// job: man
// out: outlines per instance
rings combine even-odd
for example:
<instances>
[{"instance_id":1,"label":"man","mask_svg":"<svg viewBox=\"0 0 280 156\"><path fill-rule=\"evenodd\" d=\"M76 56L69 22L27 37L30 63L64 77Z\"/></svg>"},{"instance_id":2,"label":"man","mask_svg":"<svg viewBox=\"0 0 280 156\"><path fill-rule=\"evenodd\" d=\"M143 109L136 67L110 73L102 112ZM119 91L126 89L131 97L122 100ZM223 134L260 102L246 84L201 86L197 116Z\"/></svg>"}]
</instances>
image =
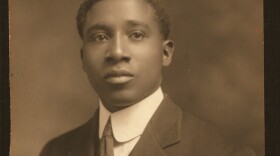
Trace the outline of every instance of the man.
<instances>
[{"instance_id":1,"label":"man","mask_svg":"<svg viewBox=\"0 0 280 156\"><path fill-rule=\"evenodd\" d=\"M92 86L100 97L99 108L91 119L83 125L69 132L50 141L43 149L41 156L91 156L96 155L105 156L141 156L158 156L162 155L181 156L250 156L255 154L252 150L235 146L226 141L214 128L186 113L176 106L168 96L163 94L161 89L162 75L162 68L168 66L171 62L174 46L173 41L168 39L170 23L168 16L157 0L87 0L81 6L77 18L79 32L83 42L81 53L83 64L83 69L87 75Z\"/></svg>"}]
</instances>

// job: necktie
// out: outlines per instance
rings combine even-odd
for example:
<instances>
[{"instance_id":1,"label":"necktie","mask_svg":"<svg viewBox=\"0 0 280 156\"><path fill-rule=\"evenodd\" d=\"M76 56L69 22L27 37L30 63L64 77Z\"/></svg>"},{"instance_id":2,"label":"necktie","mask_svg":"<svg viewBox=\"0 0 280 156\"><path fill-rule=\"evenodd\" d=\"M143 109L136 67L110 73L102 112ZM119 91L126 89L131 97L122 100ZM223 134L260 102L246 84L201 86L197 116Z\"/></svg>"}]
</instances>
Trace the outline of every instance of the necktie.
<instances>
[{"instance_id":1,"label":"necktie","mask_svg":"<svg viewBox=\"0 0 280 156\"><path fill-rule=\"evenodd\" d=\"M111 118L109 118L107 123L103 132L103 135L100 143L99 150L99 156L114 156L114 150L113 152L114 144L114 140L112 131Z\"/></svg>"}]
</instances>

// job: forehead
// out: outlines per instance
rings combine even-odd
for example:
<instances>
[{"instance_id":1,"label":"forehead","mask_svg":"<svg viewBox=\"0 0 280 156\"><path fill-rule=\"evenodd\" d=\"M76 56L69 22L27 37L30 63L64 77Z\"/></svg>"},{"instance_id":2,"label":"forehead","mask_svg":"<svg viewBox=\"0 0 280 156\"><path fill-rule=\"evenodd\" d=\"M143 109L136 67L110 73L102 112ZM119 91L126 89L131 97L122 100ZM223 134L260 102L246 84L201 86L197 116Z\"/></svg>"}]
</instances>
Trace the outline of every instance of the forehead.
<instances>
[{"instance_id":1,"label":"forehead","mask_svg":"<svg viewBox=\"0 0 280 156\"><path fill-rule=\"evenodd\" d=\"M120 23L126 21L139 21L139 23L144 23L148 25L157 25L154 10L145 0L102 0L97 2L90 8L90 9L87 13L86 17L85 26L84 28L87 29L88 26L100 23Z\"/></svg>"}]
</instances>

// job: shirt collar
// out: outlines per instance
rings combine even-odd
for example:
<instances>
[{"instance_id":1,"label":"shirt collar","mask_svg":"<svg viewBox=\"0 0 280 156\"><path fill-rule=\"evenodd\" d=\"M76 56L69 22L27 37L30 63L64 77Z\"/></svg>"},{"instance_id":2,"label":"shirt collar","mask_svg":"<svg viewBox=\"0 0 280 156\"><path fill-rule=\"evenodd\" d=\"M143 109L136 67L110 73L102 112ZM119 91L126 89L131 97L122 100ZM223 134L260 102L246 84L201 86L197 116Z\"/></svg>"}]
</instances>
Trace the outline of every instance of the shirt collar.
<instances>
[{"instance_id":1,"label":"shirt collar","mask_svg":"<svg viewBox=\"0 0 280 156\"><path fill-rule=\"evenodd\" d=\"M100 99L99 102L100 107L99 126L99 138L101 138L108 119L111 115L111 120L113 133L115 138L118 142L125 142L137 137L141 135L143 132L149 121L160 104L163 99L163 93L161 89L161 87L159 87L155 92L146 98L139 102L131 106L116 112L112 113L107 110L102 103Z\"/></svg>"}]
</instances>

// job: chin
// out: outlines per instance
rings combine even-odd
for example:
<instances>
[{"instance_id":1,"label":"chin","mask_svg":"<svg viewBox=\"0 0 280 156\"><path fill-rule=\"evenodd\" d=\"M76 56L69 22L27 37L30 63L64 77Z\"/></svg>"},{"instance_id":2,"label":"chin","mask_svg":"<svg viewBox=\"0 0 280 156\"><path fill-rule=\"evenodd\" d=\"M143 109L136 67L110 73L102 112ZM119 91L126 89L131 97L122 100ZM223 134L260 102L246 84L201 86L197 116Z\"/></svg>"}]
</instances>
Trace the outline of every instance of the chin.
<instances>
[{"instance_id":1,"label":"chin","mask_svg":"<svg viewBox=\"0 0 280 156\"><path fill-rule=\"evenodd\" d=\"M115 105L115 106L126 107L137 103L138 101L138 100L133 98L129 96L119 96L115 97L111 97L109 98L111 103Z\"/></svg>"},{"instance_id":2,"label":"chin","mask_svg":"<svg viewBox=\"0 0 280 156\"><path fill-rule=\"evenodd\" d=\"M141 101L142 97L143 96L137 96L131 91L129 92L124 92L112 93L108 96L107 97L107 98L103 100L109 103L107 104L111 104L117 107L127 107L135 104L140 101Z\"/></svg>"}]
</instances>

